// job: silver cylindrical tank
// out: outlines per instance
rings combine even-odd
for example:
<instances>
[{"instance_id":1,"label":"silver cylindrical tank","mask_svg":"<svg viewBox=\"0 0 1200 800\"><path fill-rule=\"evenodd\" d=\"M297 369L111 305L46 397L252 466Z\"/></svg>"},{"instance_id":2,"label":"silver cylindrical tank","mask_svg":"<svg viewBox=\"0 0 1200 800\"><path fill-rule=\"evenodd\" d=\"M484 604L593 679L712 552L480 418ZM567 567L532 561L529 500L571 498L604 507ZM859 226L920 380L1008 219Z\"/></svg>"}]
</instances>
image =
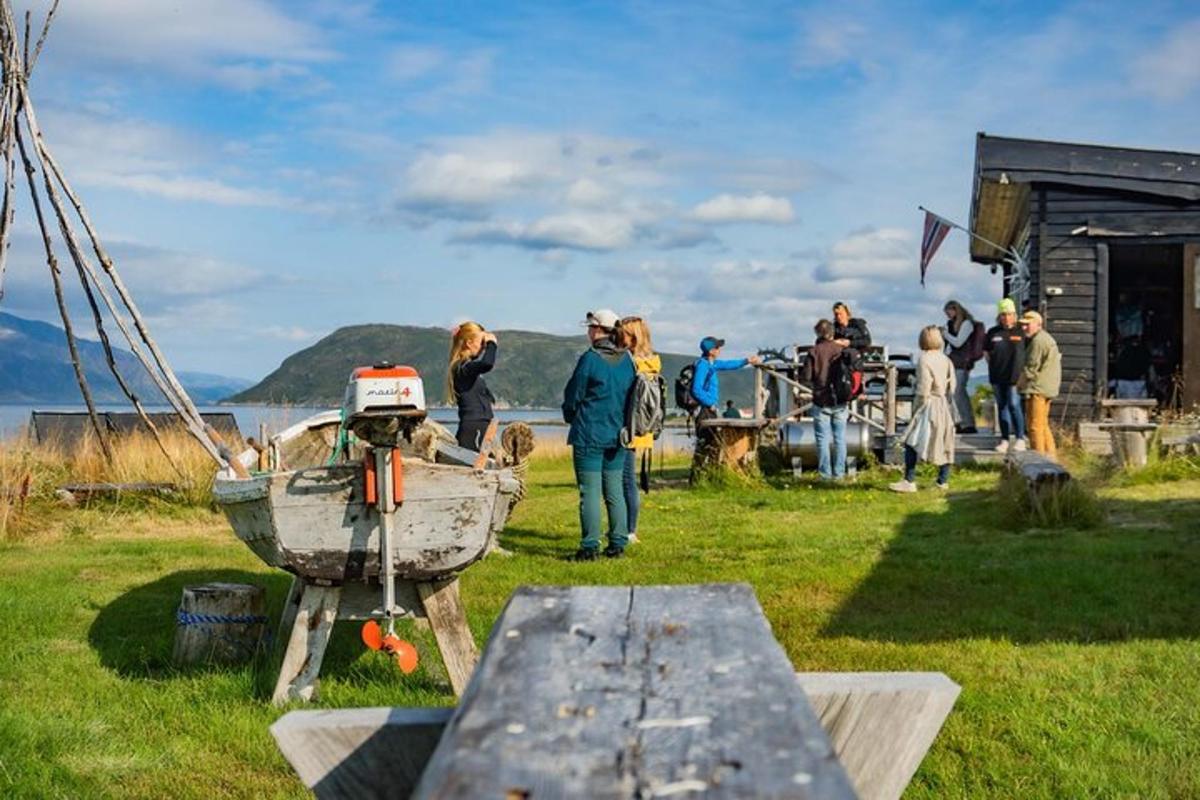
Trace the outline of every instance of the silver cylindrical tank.
<instances>
[{"instance_id":1,"label":"silver cylindrical tank","mask_svg":"<svg viewBox=\"0 0 1200 800\"><path fill-rule=\"evenodd\" d=\"M786 423L779 428L779 447L786 462L798 457L804 467L816 467L818 460L814 423L812 419L803 419ZM847 457L862 460L871 450L872 431L869 425L858 421L847 420L846 428Z\"/></svg>"}]
</instances>

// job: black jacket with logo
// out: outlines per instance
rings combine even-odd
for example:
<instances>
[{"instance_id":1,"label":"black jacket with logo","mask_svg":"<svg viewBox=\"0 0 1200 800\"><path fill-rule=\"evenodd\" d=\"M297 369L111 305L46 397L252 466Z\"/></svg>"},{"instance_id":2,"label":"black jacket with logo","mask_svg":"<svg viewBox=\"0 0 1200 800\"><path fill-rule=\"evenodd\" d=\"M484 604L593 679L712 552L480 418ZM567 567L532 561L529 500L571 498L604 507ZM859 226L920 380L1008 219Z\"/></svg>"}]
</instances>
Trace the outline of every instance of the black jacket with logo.
<instances>
[{"instance_id":1,"label":"black jacket with logo","mask_svg":"<svg viewBox=\"0 0 1200 800\"><path fill-rule=\"evenodd\" d=\"M1000 385L1016 385L1025 363L1025 338L1020 327L1006 328L998 325L988 329L983 347L988 356L989 383Z\"/></svg>"}]
</instances>

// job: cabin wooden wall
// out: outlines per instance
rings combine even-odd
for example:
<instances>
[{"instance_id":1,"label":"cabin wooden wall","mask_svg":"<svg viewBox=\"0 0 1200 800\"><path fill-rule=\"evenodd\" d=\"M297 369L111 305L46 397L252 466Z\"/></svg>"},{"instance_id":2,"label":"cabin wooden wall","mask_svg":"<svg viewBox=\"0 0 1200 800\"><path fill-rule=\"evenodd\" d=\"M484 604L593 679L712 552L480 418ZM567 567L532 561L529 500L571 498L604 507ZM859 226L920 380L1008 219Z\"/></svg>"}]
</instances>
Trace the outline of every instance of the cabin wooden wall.
<instances>
[{"instance_id":1,"label":"cabin wooden wall","mask_svg":"<svg viewBox=\"0 0 1200 800\"><path fill-rule=\"evenodd\" d=\"M1108 296L1106 239L1071 233L1101 217L1108 222L1123 223L1131 230L1158 228L1170 230L1177 235L1152 238L1113 237L1112 242L1172 243L1181 241L1180 234L1195 227L1195 235L1182 238L1200 243L1200 204L1176 202L1139 194L1043 184L1036 184L1031 192L1029 213L1030 231L1029 265L1033 284L1030 295L1046 318L1047 328L1058 342L1063 356L1063 390L1053 409L1053 419L1075 420L1095 416L1096 402L1105 381ZM1047 287L1062 289L1062 295L1047 296ZM1190 349L1200 350L1194 343Z\"/></svg>"},{"instance_id":2,"label":"cabin wooden wall","mask_svg":"<svg viewBox=\"0 0 1200 800\"><path fill-rule=\"evenodd\" d=\"M1098 292L1105 288L1098 285L1097 273L1100 257L1096 242L1088 237L1070 233L1087 223L1088 214L1109 203L1108 199L1072 190L1038 186L1030 196L1030 266L1032 285L1030 295L1046 319L1046 328L1058 342L1063 358L1063 386L1052 412L1055 421L1064 415L1072 419L1092 416L1097 394L1096 375ZM1046 287L1062 289L1062 295L1046 296Z\"/></svg>"}]
</instances>

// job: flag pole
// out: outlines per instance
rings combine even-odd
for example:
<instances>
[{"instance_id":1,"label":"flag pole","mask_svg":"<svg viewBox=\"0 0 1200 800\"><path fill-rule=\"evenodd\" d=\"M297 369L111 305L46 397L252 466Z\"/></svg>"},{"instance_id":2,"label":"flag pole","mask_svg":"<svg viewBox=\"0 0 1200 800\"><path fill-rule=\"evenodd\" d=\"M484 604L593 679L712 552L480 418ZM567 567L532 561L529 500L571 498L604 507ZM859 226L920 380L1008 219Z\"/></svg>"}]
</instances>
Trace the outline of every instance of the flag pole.
<instances>
[{"instance_id":1,"label":"flag pole","mask_svg":"<svg viewBox=\"0 0 1200 800\"><path fill-rule=\"evenodd\" d=\"M918 204L918 209L934 216L943 221L948 225L964 232L969 236L990 246L1007 256L1007 260L1012 266L1016 274L1006 278L1007 291L1013 294L1018 294L1028 289L1030 279L1027 265L1023 256L1014 249L1000 245Z\"/></svg>"},{"instance_id":2,"label":"flag pole","mask_svg":"<svg viewBox=\"0 0 1200 800\"><path fill-rule=\"evenodd\" d=\"M979 235L964 227L941 215L931 211L923 206L918 205L918 209L937 217L953 228L958 229L966 233L971 237L978 240L1015 259L1020 260L1020 256L1014 250L1000 245L984 237Z\"/></svg>"}]
</instances>

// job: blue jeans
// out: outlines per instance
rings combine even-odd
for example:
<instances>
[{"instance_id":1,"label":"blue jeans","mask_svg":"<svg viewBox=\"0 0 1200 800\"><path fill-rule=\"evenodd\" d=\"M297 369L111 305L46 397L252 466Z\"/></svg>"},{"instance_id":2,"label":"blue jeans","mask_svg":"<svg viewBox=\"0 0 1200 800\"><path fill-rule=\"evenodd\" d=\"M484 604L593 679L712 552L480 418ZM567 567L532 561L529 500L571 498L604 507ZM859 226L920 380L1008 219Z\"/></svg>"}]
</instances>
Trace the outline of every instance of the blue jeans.
<instances>
[{"instance_id":1,"label":"blue jeans","mask_svg":"<svg viewBox=\"0 0 1200 800\"><path fill-rule=\"evenodd\" d=\"M628 532L636 533L640 507L640 498L637 473L638 451L634 449L626 449L627 456L623 469L623 492L627 510Z\"/></svg>"},{"instance_id":2,"label":"blue jeans","mask_svg":"<svg viewBox=\"0 0 1200 800\"><path fill-rule=\"evenodd\" d=\"M905 469L905 480L911 483L915 481L916 468L918 461L918 455L916 449L908 445L904 445ZM947 463L939 466L937 481L939 485L947 486L951 469L951 464Z\"/></svg>"},{"instance_id":3,"label":"blue jeans","mask_svg":"<svg viewBox=\"0 0 1200 800\"><path fill-rule=\"evenodd\" d=\"M622 480L628 449L619 446L610 448L575 446L573 450L573 464L580 495L580 521L582 532L581 549L595 551L600 548L602 520L601 500L606 507L608 515L608 534L609 548L624 549L628 541L627 512Z\"/></svg>"},{"instance_id":4,"label":"blue jeans","mask_svg":"<svg viewBox=\"0 0 1200 800\"><path fill-rule=\"evenodd\" d=\"M813 406L814 431L818 456L818 471L821 477L827 479L844 477L846 470L846 449L845 430L849 412L848 405L826 407ZM830 443L833 449L832 468L830 456Z\"/></svg>"},{"instance_id":5,"label":"blue jeans","mask_svg":"<svg viewBox=\"0 0 1200 800\"><path fill-rule=\"evenodd\" d=\"M1014 385L1009 384L992 384L996 406L1001 438L1006 440L1013 437L1022 439L1026 438L1026 430L1021 398Z\"/></svg>"}]
</instances>

